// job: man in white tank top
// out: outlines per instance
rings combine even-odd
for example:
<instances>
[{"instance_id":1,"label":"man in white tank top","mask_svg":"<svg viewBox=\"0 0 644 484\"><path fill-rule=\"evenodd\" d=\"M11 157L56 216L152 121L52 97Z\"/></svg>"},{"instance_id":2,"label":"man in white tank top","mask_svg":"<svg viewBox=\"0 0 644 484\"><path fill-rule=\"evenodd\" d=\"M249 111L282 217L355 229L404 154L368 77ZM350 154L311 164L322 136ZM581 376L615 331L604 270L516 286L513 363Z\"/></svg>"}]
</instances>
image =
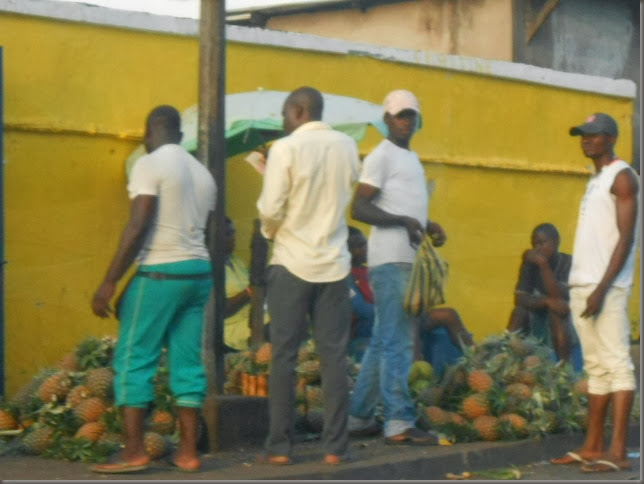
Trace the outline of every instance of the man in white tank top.
<instances>
[{"instance_id":1,"label":"man in white tank top","mask_svg":"<svg viewBox=\"0 0 644 484\"><path fill-rule=\"evenodd\" d=\"M609 472L630 467L626 452L628 423L636 385L633 365L630 355L630 325L627 308L633 281L635 255L639 230L638 213L639 183L637 175L628 163L618 158L614 153L618 130L615 120L607 114L595 113L584 124L570 129L571 136L581 136L581 147L585 156L593 160L597 173L590 178L581 203L575 239L571 272L569 276L571 313L582 347L585 368L588 374L589 414L586 439L581 448L551 462L556 464L583 463L581 470L585 472ZM613 434L609 449L604 450L604 429L608 405L612 401Z\"/></svg>"}]
</instances>

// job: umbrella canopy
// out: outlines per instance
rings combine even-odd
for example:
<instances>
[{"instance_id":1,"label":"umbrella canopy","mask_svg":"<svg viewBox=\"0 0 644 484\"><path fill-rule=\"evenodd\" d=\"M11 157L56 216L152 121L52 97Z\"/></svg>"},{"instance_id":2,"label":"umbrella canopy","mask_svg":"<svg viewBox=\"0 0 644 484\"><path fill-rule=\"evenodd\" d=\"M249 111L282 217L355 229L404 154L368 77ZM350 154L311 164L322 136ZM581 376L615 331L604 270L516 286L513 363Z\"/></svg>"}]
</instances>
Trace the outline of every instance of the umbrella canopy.
<instances>
[{"instance_id":1,"label":"umbrella canopy","mask_svg":"<svg viewBox=\"0 0 644 484\"><path fill-rule=\"evenodd\" d=\"M229 157L252 150L284 135L281 112L284 102L289 94L285 91L259 90L250 92L227 94L225 98L225 114L226 118L225 131L227 156ZM375 127L387 137L387 129L382 120L384 110L381 105L376 104L352 97L322 93L324 102L323 120L334 128L347 134L359 142L364 138L369 124ZM182 142L182 146L194 154L197 150L198 114L198 105L193 105L182 113L182 130L184 134ZM135 161L145 153L144 146L140 144L126 160L126 170L128 174Z\"/></svg>"}]
</instances>

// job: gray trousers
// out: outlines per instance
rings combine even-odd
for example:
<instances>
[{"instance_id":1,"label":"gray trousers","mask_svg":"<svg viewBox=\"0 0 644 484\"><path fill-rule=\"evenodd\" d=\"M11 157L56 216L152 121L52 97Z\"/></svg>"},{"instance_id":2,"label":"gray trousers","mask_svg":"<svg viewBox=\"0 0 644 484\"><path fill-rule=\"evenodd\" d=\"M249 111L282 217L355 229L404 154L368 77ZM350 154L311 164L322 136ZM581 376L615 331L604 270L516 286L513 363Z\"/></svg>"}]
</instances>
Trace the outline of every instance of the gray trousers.
<instances>
[{"instance_id":1,"label":"gray trousers","mask_svg":"<svg viewBox=\"0 0 644 484\"><path fill-rule=\"evenodd\" d=\"M347 424L349 403L347 373L347 347L350 331L351 315L348 277L338 281L327 283L310 283L295 276L282 265L269 266L267 281L267 302L270 315L270 338L272 345L272 364L269 385L269 432L265 445L268 455L285 455L290 456L294 440L296 407L295 400L296 367L299 347L307 333L307 325L310 317L316 349L320 357L324 415L322 442L326 454L345 455L348 445L348 431Z\"/></svg>"}]
</instances>

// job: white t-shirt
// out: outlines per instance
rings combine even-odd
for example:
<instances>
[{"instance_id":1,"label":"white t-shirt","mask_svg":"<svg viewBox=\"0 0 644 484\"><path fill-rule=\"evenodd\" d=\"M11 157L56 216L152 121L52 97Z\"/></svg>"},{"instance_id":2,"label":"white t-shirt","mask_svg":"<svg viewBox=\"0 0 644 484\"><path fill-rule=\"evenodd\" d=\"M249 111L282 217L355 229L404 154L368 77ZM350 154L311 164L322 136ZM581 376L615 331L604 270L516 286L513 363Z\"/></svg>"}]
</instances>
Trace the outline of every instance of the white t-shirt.
<instances>
[{"instance_id":1,"label":"white t-shirt","mask_svg":"<svg viewBox=\"0 0 644 484\"><path fill-rule=\"evenodd\" d=\"M425 172L416 153L399 147L386 138L365 158L359 182L378 188L381 192L372 202L385 212L397 215L403 215L416 218L424 228L428 221L428 209L429 197ZM406 229L401 226L384 227L372 226L368 246L368 266L372 267L387 263L414 263L416 251L410 244Z\"/></svg>"},{"instance_id":2,"label":"white t-shirt","mask_svg":"<svg viewBox=\"0 0 644 484\"><path fill-rule=\"evenodd\" d=\"M166 144L139 159L132 169L128 186L129 197L133 199L139 195L153 195L158 197L158 211L143 247L137 257L139 264L158 264L193 259L209 259L209 255L205 242L205 230L209 212L215 209L216 186L214 179L208 170L182 147L176 144Z\"/></svg>"},{"instance_id":3,"label":"white t-shirt","mask_svg":"<svg viewBox=\"0 0 644 484\"><path fill-rule=\"evenodd\" d=\"M602 167L599 173L593 175L589 181L580 206L578 222L576 231L571 270L569 276L569 286L575 286L593 284L598 284L604 275L608 266L619 237L617 225L615 197L610 191L617 175L622 171L626 169L632 170L629 164L622 160L616 160L611 163ZM631 286L633 281L635 256L640 222L639 213L636 218L635 239L624 265L613 282L613 286L627 288Z\"/></svg>"},{"instance_id":4,"label":"white t-shirt","mask_svg":"<svg viewBox=\"0 0 644 484\"><path fill-rule=\"evenodd\" d=\"M322 122L314 121L306 123L272 145L267 160L263 186L257 205L264 236L274 240L271 263L285 266L291 273L308 282L333 282L346 277L350 271L350 256L347 246L348 231L346 221L346 210L351 198L359 170L359 157L356 143L353 139Z\"/></svg>"}]
</instances>

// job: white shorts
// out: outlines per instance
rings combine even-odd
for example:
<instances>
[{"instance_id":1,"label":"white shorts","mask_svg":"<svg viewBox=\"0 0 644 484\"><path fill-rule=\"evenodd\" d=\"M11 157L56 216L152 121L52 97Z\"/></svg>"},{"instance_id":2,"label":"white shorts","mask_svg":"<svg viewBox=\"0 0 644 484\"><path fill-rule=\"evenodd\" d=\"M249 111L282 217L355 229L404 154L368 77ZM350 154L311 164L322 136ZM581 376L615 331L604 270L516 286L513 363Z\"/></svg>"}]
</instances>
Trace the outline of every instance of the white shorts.
<instances>
[{"instance_id":1,"label":"white shorts","mask_svg":"<svg viewBox=\"0 0 644 484\"><path fill-rule=\"evenodd\" d=\"M597 285L573 286L570 292L570 306L573 322L581 344L584 362L584 368L588 375L588 384L589 394L603 395L619 391L627 391L636 389L634 367L630 353L630 345L631 329L627 310L630 293L630 289L615 287L611 287L606 294L600 313L590 318L584 318L580 316L586 307L587 299Z\"/></svg>"}]
</instances>

